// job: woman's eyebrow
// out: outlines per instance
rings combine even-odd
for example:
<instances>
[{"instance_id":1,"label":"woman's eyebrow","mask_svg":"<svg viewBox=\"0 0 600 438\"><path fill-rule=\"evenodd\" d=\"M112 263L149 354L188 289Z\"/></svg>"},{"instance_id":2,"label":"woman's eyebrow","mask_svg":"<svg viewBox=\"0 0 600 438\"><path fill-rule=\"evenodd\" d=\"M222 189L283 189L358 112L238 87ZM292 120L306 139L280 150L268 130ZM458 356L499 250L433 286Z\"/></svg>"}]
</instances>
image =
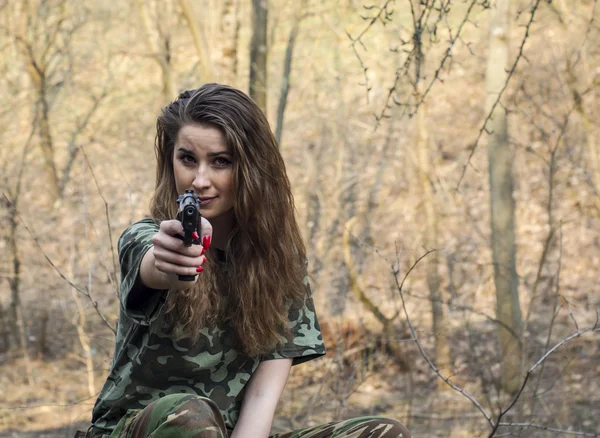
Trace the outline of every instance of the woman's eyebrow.
<instances>
[{"instance_id":1,"label":"woman's eyebrow","mask_svg":"<svg viewBox=\"0 0 600 438\"><path fill-rule=\"evenodd\" d=\"M179 152L186 153L191 155L195 155L195 153L191 150L181 147L180 147L176 150Z\"/></svg>"},{"instance_id":2,"label":"woman's eyebrow","mask_svg":"<svg viewBox=\"0 0 600 438\"><path fill-rule=\"evenodd\" d=\"M230 152L225 150L223 151L211 152L206 155L209 157L215 157L221 155L227 155L231 156L233 154ZM182 147L180 147L176 150L179 152L188 154L193 155L195 156L195 152L192 150Z\"/></svg>"},{"instance_id":3,"label":"woman's eyebrow","mask_svg":"<svg viewBox=\"0 0 600 438\"><path fill-rule=\"evenodd\" d=\"M218 152L213 152L206 154L210 157L215 157L221 155L233 155L230 152L226 151L220 151Z\"/></svg>"}]
</instances>

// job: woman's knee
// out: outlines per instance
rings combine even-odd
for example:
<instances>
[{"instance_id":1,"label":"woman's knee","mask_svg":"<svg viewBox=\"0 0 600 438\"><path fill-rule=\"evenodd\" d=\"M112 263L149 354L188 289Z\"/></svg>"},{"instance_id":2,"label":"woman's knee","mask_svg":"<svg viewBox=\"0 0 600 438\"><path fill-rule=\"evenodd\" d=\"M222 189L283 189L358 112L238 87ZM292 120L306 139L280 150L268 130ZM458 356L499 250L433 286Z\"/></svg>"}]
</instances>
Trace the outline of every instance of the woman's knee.
<instances>
[{"instance_id":1,"label":"woman's knee","mask_svg":"<svg viewBox=\"0 0 600 438\"><path fill-rule=\"evenodd\" d=\"M172 394L166 395L153 402L154 409L165 414L172 414L184 410L190 410L193 412L212 412L213 408L217 409L215 403L210 399L193 394L183 393L178 393L176 394Z\"/></svg>"},{"instance_id":2,"label":"woman's knee","mask_svg":"<svg viewBox=\"0 0 600 438\"><path fill-rule=\"evenodd\" d=\"M151 435L158 438L162 436L187 436L213 438L221 438L226 436L226 430L222 416L216 404L210 399L190 394L172 394L163 397L154 402L141 412L135 419L136 429L145 431L143 436Z\"/></svg>"},{"instance_id":3,"label":"woman's knee","mask_svg":"<svg viewBox=\"0 0 600 438\"><path fill-rule=\"evenodd\" d=\"M386 419L389 421L393 431L390 436L406 438L411 438L411 434L408 428L402 423L397 420L393 419Z\"/></svg>"},{"instance_id":4,"label":"woman's knee","mask_svg":"<svg viewBox=\"0 0 600 438\"><path fill-rule=\"evenodd\" d=\"M365 417L356 419L357 423L352 429L352 433L359 431L368 433L366 436L373 438L411 438L411 434L407 427L397 420L385 417Z\"/></svg>"}]
</instances>

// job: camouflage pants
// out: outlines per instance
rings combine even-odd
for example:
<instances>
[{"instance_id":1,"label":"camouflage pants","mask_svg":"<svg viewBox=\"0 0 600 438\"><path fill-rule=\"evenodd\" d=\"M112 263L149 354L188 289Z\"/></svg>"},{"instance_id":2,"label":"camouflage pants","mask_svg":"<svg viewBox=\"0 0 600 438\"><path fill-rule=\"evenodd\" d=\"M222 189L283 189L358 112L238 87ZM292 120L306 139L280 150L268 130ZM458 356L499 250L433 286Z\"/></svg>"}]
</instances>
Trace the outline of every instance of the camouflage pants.
<instances>
[{"instance_id":1,"label":"camouflage pants","mask_svg":"<svg viewBox=\"0 0 600 438\"><path fill-rule=\"evenodd\" d=\"M176 394L164 397L153 403L141 411L130 411L118 424L113 432L108 436L101 433L91 433L91 438L226 438L228 433L221 414L215 403L209 399L187 394ZM395 420L379 417L362 417L349 420L317 426L295 431L271 435L272 438L410 438L411 434L405 426Z\"/></svg>"}]
</instances>

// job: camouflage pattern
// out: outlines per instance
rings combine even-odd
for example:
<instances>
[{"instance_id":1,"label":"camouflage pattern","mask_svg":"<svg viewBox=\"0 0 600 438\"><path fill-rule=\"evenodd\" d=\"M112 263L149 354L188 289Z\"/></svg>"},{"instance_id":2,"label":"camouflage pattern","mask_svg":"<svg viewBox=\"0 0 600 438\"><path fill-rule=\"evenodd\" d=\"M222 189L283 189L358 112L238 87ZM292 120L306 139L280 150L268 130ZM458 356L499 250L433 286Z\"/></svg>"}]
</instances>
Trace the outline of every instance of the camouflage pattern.
<instances>
[{"instance_id":1,"label":"camouflage pattern","mask_svg":"<svg viewBox=\"0 0 600 438\"><path fill-rule=\"evenodd\" d=\"M359 417L348 420L339 422L334 422L326 424L295 431L272 435L270 438L371 438L410 438L411 435L408 429L402 424L395 420L382 417Z\"/></svg>"},{"instance_id":2,"label":"camouflage pattern","mask_svg":"<svg viewBox=\"0 0 600 438\"><path fill-rule=\"evenodd\" d=\"M226 438L232 432L226 429L223 419L218 408L212 400L206 398L190 395L171 395L154 402L142 410L130 410L121 420L111 434L93 434L91 438ZM397 421L381 417L362 417L349 420L317 426L295 431L272 435L271 438L409 438L412 436L407 428Z\"/></svg>"},{"instance_id":3,"label":"camouflage pattern","mask_svg":"<svg viewBox=\"0 0 600 438\"><path fill-rule=\"evenodd\" d=\"M92 433L90 438L140 438L144 437L165 438L227 438L228 432L225 426L223 418L216 404L210 399L193 395L184 395L176 394L161 398L142 410L129 410L110 434Z\"/></svg>"},{"instance_id":4,"label":"camouflage pattern","mask_svg":"<svg viewBox=\"0 0 600 438\"><path fill-rule=\"evenodd\" d=\"M325 350L310 291L303 307L290 311L290 325L293 335L281 348L264 357L251 357L235 349L233 334L226 326L207 327L201 330L198 342L194 342L189 338L175 338L164 322L163 313L166 291L149 292L150 297L141 309L133 309L128 304L128 295L136 282L142 257L152 245L151 238L159 229L159 224L151 219L145 219L129 227L120 237L118 246L121 269L121 309L119 317L116 344L111 370L93 409L93 434L110 433L128 413L143 410L161 398L176 394L189 394L207 398L213 401L218 408L228 429L233 429L238 418L245 385L262 360L291 357L296 364L324 355Z\"/></svg>"}]
</instances>

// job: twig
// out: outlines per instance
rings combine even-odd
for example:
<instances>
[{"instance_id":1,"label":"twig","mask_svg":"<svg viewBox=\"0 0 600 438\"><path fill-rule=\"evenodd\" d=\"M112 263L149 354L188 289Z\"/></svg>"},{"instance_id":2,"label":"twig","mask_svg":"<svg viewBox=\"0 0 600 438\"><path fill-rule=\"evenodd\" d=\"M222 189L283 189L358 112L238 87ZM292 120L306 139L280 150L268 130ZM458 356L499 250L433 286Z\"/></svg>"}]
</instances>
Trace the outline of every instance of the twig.
<instances>
[{"instance_id":1,"label":"twig","mask_svg":"<svg viewBox=\"0 0 600 438\"><path fill-rule=\"evenodd\" d=\"M560 429L539 425L532 423L517 423L511 422L509 423L499 423L499 426L506 427L515 427L532 428L556 432L567 435L573 435L591 437L600 437L600 434L589 433L585 432L572 431Z\"/></svg>"},{"instance_id":2,"label":"twig","mask_svg":"<svg viewBox=\"0 0 600 438\"><path fill-rule=\"evenodd\" d=\"M119 284L117 267L115 259L115 252L114 248L112 235L111 224L109 213L109 209L108 204L101 190L84 148L82 145L80 148L90 171L98 192L102 199L104 204L105 210L105 214L107 222L107 226L109 241L111 252L111 259L113 267L113 273L115 278L115 282L117 298L119 295Z\"/></svg>"},{"instance_id":3,"label":"twig","mask_svg":"<svg viewBox=\"0 0 600 438\"><path fill-rule=\"evenodd\" d=\"M587 333L593 332L600 333L600 329L597 323L592 327L583 331L579 330L558 343L544 354L528 371L519 390L510 405L502 411L498 417L497 422L488 438L493 437L498 428L501 424L502 417L516 404L528 382L529 379L534 370L548 358L552 354L558 350L562 345Z\"/></svg>"},{"instance_id":4,"label":"twig","mask_svg":"<svg viewBox=\"0 0 600 438\"><path fill-rule=\"evenodd\" d=\"M535 15L541 1L542 0L536 0L536 1L532 8L529 21L526 26L525 34L521 42L518 54L509 72L503 87L498 94L497 98L490 110L479 131L476 139L472 147L466 163L464 164L456 189L458 191L465 175L467 167L469 166L472 158L476 150L484 131L487 132L486 127L487 123L491 118L503 95L510 81L516 70L516 68L520 60L523 56L524 48L526 42L529 36L530 29L534 21Z\"/></svg>"},{"instance_id":5,"label":"twig","mask_svg":"<svg viewBox=\"0 0 600 438\"><path fill-rule=\"evenodd\" d=\"M560 229L559 252L558 264L556 276L555 298L554 301L553 312L544 349L546 350L550 344L552 334L555 322L559 312L557 311L559 297L560 279L562 256L562 244L563 240L562 229ZM533 393L533 399L532 403L531 412L534 412L535 403L545 366L545 364L543 364L539 374L538 374Z\"/></svg>"},{"instance_id":6,"label":"twig","mask_svg":"<svg viewBox=\"0 0 600 438\"><path fill-rule=\"evenodd\" d=\"M92 304L92 305L100 317L109 329L116 335L116 330L108 321L104 314L100 310L97 303L86 289L83 289L76 285L63 274L46 253L39 242L39 241L27 225L19 213L17 211L16 214L23 224L23 225L38 247L40 249L41 253L58 275L77 291L88 298ZM11 202L4 192L3 195L7 203L12 206Z\"/></svg>"},{"instance_id":7,"label":"twig","mask_svg":"<svg viewBox=\"0 0 600 438\"><path fill-rule=\"evenodd\" d=\"M414 110L409 113L409 117L414 116L429 93L435 83L439 78L440 73L444 67L447 60L451 58L453 48L457 40L461 38L462 31L465 25L468 21L473 8L476 4L478 0L472 0L472 1L468 8L464 18L459 27L454 37L450 39L449 43L444 56L440 62L439 66L433 74L433 78L425 90L420 97L419 101L415 105Z\"/></svg>"},{"instance_id":8,"label":"twig","mask_svg":"<svg viewBox=\"0 0 600 438\"><path fill-rule=\"evenodd\" d=\"M468 335L469 348L471 352L471 357L474 362L475 373L479 379L484 396L492 415L495 415L492 400L490 396L489 385L495 378L492 370L488 370L492 377L488 379L485 373L486 369L480 361L480 356L476 350L476 346L473 338L473 334L468 318L466 324L467 335Z\"/></svg>"},{"instance_id":9,"label":"twig","mask_svg":"<svg viewBox=\"0 0 600 438\"><path fill-rule=\"evenodd\" d=\"M494 423L491 417L479 402L472 396L449 380L450 378L443 375L438 369L425 352L420 342L415 329L411 321L407 310L402 287L409 274L424 257L435 250L429 250L423 255L416 260L416 261L407 272L401 282L398 281L399 269L393 265L391 267L402 303L403 310L412 335L421 355L427 362L430 368L445 382L456 391L460 393L472 402L475 407L481 412L491 426L494 427Z\"/></svg>"},{"instance_id":10,"label":"twig","mask_svg":"<svg viewBox=\"0 0 600 438\"><path fill-rule=\"evenodd\" d=\"M347 31L345 33L352 42L351 46L359 62L362 69L365 80L366 93L367 103L369 103L369 93L371 89L369 82L367 73L368 69L365 65L356 47L359 42L366 50L366 48L361 39L374 25L378 21L382 21L385 26L386 21L389 21L393 11L388 11L388 5L396 0L386 0L382 6L378 8L379 12L369 20L369 22L363 31L354 39ZM367 9L372 9L375 7L364 7ZM381 18L383 14L384 18ZM369 19L364 17L362 18Z\"/></svg>"},{"instance_id":11,"label":"twig","mask_svg":"<svg viewBox=\"0 0 600 438\"><path fill-rule=\"evenodd\" d=\"M453 389L467 398L483 415L492 428L488 438L494 437L499 427L505 425L513 425L520 424L524 426L529 423L502 423L501 419L516 405L528 382L530 377L537 367L544 363L547 358L555 352L563 345L570 341L590 332L600 333L600 316L597 311L597 318L593 327L585 330L578 330L552 347L530 367L519 390L510 404L498 414L496 422L476 399L458 386L449 381L450 378L443 375L425 352L420 342L415 329L410 319L406 306L403 289L403 285L408 276L421 260L434 250L430 250L423 255L419 257L407 272L401 281L399 281L399 268L397 267L398 263L390 265L402 303L402 307L407 320L408 325L415 342L421 355L426 361L431 369L445 382ZM582 435L585 436L597 436L595 435Z\"/></svg>"}]
</instances>

